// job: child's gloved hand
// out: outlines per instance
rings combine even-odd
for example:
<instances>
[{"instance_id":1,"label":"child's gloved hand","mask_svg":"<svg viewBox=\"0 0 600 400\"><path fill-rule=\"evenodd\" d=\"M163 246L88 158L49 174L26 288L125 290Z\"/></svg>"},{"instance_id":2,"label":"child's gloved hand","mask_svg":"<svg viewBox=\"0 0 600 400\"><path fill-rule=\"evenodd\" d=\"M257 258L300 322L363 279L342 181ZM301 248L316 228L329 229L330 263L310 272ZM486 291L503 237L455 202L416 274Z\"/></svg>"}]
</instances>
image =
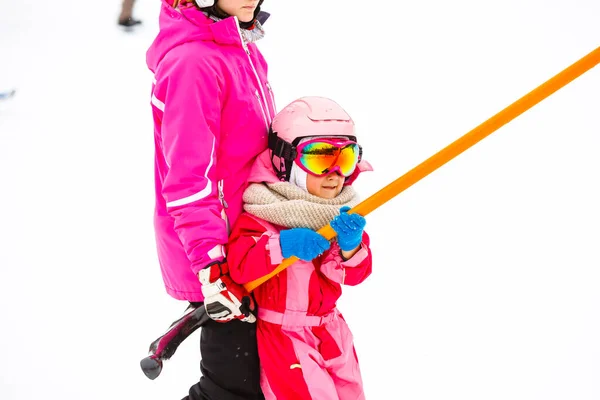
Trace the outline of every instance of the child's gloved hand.
<instances>
[{"instance_id":1,"label":"child's gloved hand","mask_svg":"<svg viewBox=\"0 0 600 400\"><path fill-rule=\"evenodd\" d=\"M351 207L345 206L340 209L340 215L337 216L331 221L330 226L336 231L338 244L343 251L350 251L359 246L362 240L363 231L366 224L366 221L364 217L358 214L348 214L347 212Z\"/></svg>"},{"instance_id":2,"label":"child's gloved hand","mask_svg":"<svg viewBox=\"0 0 600 400\"><path fill-rule=\"evenodd\" d=\"M330 247L330 242L318 233L308 228L295 228L291 229L280 231L280 243L283 257L287 258L294 256L305 261L310 261L321 254Z\"/></svg>"}]
</instances>

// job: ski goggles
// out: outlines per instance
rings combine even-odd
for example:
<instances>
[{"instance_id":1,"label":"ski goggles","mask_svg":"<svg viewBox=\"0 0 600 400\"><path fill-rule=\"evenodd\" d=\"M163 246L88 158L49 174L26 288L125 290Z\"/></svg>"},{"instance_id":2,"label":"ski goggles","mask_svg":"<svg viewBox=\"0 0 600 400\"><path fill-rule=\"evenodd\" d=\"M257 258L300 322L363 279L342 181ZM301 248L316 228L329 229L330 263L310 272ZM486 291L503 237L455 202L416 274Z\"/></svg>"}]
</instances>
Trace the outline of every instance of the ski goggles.
<instances>
[{"instance_id":1,"label":"ski goggles","mask_svg":"<svg viewBox=\"0 0 600 400\"><path fill-rule=\"evenodd\" d=\"M306 172L319 177L337 171L345 177L349 177L354 171L362 156L362 147L352 140L342 139L332 139L316 138L300 144L296 148L296 154L295 163Z\"/></svg>"}]
</instances>

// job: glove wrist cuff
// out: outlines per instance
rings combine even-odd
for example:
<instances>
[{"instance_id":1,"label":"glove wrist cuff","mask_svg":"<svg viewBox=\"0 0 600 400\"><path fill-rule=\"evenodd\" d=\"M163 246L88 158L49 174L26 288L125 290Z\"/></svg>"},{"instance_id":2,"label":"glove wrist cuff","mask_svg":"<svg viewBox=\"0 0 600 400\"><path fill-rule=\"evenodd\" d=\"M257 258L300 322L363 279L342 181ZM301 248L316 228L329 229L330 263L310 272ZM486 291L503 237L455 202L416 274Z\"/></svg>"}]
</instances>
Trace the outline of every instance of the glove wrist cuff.
<instances>
[{"instance_id":1,"label":"glove wrist cuff","mask_svg":"<svg viewBox=\"0 0 600 400\"><path fill-rule=\"evenodd\" d=\"M202 276L200 279L201 283L203 283L201 289L202 293L205 298L205 299L218 294L226 290L226 285L222 282L221 278L214 282L206 284L202 281Z\"/></svg>"},{"instance_id":2,"label":"glove wrist cuff","mask_svg":"<svg viewBox=\"0 0 600 400\"><path fill-rule=\"evenodd\" d=\"M206 270L214 266L217 266L220 272L220 276L225 275L229 273L229 270L228 265L224 260L222 261L215 261L208 264L202 270Z\"/></svg>"},{"instance_id":3,"label":"glove wrist cuff","mask_svg":"<svg viewBox=\"0 0 600 400\"><path fill-rule=\"evenodd\" d=\"M340 243L338 240L338 244L339 244L341 250L346 251L351 251L357 248L361 244L362 240L362 237L361 240L349 243L348 242Z\"/></svg>"}]
</instances>

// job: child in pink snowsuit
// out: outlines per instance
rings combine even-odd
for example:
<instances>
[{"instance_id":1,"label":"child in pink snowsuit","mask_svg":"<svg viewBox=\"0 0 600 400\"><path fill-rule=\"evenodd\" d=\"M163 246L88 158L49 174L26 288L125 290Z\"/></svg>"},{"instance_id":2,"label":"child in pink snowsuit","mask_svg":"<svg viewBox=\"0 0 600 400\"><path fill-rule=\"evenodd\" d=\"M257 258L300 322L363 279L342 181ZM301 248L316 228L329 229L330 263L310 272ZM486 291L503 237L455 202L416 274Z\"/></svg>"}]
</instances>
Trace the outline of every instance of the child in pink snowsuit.
<instances>
[{"instance_id":1,"label":"child in pink snowsuit","mask_svg":"<svg viewBox=\"0 0 600 400\"><path fill-rule=\"evenodd\" d=\"M276 115L271 126L268 149L259 156L250 174L250 185L244 193L244 212L234 226L227 249L227 258L232 279L241 284L253 281L270 273L286 258L294 255L300 259L253 291L258 307L257 337L261 371L261 386L266 400L353 400L364 399L363 385L351 332L335 303L342 293L342 285L358 285L371 274L372 262L368 235L362 231L366 222L362 216L346 212L360 201L351 185L361 171L372 169L362 158L362 148L357 144L353 120L340 106L331 100L319 97L304 97L293 102ZM331 243L315 231L330 223L338 235Z\"/></svg>"}]
</instances>

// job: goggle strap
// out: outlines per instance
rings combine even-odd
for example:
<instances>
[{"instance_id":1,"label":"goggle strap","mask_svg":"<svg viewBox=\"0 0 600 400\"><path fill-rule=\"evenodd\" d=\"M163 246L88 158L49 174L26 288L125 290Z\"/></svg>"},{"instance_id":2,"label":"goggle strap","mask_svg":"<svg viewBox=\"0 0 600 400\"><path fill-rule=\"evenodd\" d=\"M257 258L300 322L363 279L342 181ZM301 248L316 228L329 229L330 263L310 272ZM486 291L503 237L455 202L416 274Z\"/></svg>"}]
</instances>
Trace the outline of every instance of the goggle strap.
<instances>
[{"instance_id":1,"label":"goggle strap","mask_svg":"<svg viewBox=\"0 0 600 400\"><path fill-rule=\"evenodd\" d=\"M296 158L296 154L295 146L278 137L274 131L270 130L268 140L268 146L272 151L272 155L283 159L287 161L292 161Z\"/></svg>"},{"instance_id":2,"label":"goggle strap","mask_svg":"<svg viewBox=\"0 0 600 400\"><path fill-rule=\"evenodd\" d=\"M268 146L271 151L271 160L272 166L277 175L278 178L283 181L289 181L290 173L293 161L296 157L296 151L294 146L277 136L277 134L270 127L268 139ZM275 165L275 157L279 157L279 167Z\"/></svg>"},{"instance_id":3,"label":"goggle strap","mask_svg":"<svg viewBox=\"0 0 600 400\"><path fill-rule=\"evenodd\" d=\"M293 162L288 160L284 160L283 158L279 158L279 168L275 164L274 156L272 155L271 160L273 168L276 173L277 177L282 181L289 181L291 173L291 170Z\"/></svg>"}]
</instances>

